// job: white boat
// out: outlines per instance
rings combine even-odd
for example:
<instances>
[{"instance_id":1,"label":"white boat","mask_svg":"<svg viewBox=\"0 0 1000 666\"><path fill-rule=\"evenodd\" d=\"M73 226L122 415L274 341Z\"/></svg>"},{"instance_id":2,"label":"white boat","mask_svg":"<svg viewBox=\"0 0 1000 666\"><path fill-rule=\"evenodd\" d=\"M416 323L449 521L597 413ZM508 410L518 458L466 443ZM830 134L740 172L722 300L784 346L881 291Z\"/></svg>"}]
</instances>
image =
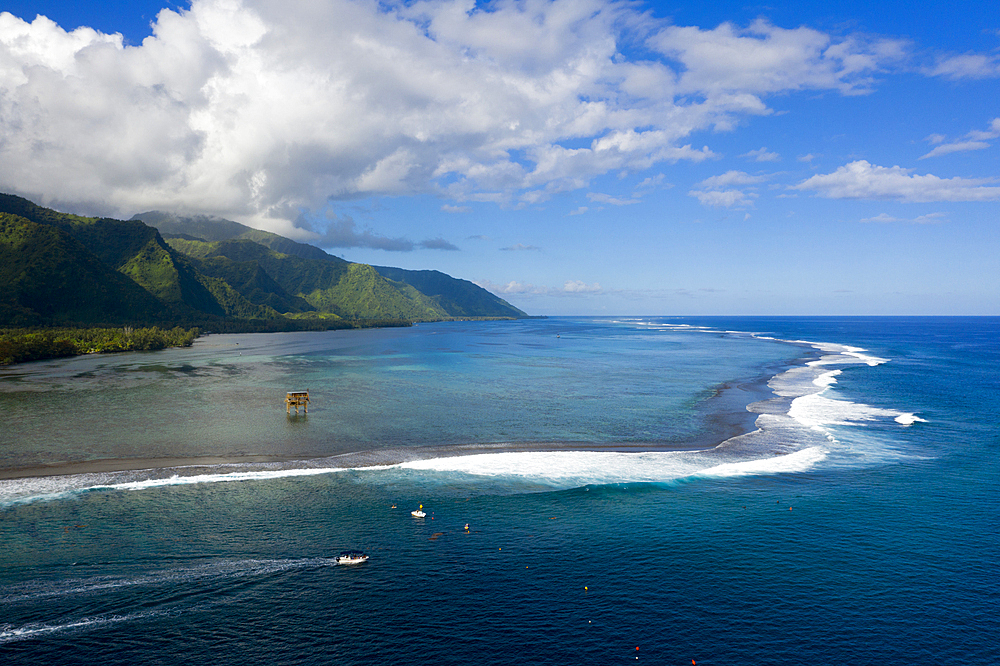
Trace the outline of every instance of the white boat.
<instances>
[{"instance_id":1,"label":"white boat","mask_svg":"<svg viewBox=\"0 0 1000 666\"><path fill-rule=\"evenodd\" d=\"M343 551L336 559L336 563L348 565L353 564L359 564L365 562L369 559L369 556L359 551Z\"/></svg>"},{"instance_id":2,"label":"white boat","mask_svg":"<svg viewBox=\"0 0 1000 666\"><path fill-rule=\"evenodd\" d=\"M426 515L426 513L420 509L412 511L411 510L411 515L418 518L424 518Z\"/></svg>"}]
</instances>

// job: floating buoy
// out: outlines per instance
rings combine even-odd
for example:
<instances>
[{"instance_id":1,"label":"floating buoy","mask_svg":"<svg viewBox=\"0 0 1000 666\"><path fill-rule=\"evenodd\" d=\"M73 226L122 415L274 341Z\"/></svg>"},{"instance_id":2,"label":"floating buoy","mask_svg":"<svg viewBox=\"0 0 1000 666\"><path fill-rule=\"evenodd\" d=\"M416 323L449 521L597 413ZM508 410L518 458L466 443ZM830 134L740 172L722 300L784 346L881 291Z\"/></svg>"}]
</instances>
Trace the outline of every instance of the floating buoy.
<instances>
[{"instance_id":1,"label":"floating buoy","mask_svg":"<svg viewBox=\"0 0 1000 666\"><path fill-rule=\"evenodd\" d=\"M585 591L588 591L589 588L586 586L584 587Z\"/></svg>"}]
</instances>

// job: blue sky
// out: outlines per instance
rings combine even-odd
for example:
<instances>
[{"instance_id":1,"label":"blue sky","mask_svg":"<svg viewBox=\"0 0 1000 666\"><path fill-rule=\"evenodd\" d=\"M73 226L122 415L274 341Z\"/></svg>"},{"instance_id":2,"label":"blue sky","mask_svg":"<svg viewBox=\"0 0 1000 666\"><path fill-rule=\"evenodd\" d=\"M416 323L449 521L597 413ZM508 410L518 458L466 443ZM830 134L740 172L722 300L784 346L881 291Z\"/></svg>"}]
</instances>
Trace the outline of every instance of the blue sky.
<instances>
[{"instance_id":1,"label":"blue sky","mask_svg":"<svg viewBox=\"0 0 1000 666\"><path fill-rule=\"evenodd\" d=\"M407 2L208 0L181 3L112 0L103 2L5 2L0 19L0 188L68 212L126 217L151 209L217 215L314 243L350 260L415 269L434 268L481 284L532 314L1000 314L1000 15L990 3L626 3L598 0L498 2Z\"/></svg>"}]
</instances>

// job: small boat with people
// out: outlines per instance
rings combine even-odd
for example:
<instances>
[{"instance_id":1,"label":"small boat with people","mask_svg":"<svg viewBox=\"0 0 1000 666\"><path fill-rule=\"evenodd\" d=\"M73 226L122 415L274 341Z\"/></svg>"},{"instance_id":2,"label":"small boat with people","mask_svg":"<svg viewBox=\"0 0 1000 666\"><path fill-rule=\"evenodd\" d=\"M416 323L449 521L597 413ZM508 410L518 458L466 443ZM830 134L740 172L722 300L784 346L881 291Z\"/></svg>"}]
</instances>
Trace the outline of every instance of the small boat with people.
<instances>
[{"instance_id":1,"label":"small boat with people","mask_svg":"<svg viewBox=\"0 0 1000 666\"><path fill-rule=\"evenodd\" d=\"M418 518L423 518L427 515L426 514L422 509L422 503L417 510L411 511L411 515Z\"/></svg>"},{"instance_id":2,"label":"small boat with people","mask_svg":"<svg viewBox=\"0 0 1000 666\"><path fill-rule=\"evenodd\" d=\"M341 565L346 565L359 564L365 562L369 559L369 556L360 551L343 551L336 557L336 564Z\"/></svg>"}]
</instances>

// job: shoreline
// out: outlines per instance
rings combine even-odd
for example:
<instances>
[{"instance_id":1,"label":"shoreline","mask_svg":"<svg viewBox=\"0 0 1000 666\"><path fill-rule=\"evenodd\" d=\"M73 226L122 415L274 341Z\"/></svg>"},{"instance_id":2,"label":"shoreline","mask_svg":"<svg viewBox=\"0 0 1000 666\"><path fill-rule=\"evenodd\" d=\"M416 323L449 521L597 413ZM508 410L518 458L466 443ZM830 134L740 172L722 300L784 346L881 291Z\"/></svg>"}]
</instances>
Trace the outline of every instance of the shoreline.
<instances>
[{"instance_id":1,"label":"shoreline","mask_svg":"<svg viewBox=\"0 0 1000 666\"><path fill-rule=\"evenodd\" d=\"M589 442L505 442L360 450L336 455L288 456L260 454L187 456L148 458L113 458L49 463L17 468L0 468L0 481L106 473L211 468L213 473L225 473L217 468L232 467L234 472L249 466L300 464L310 467L329 466L353 468L395 464L420 459L505 452L568 451L606 451L627 453L712 450L733 438L755 431L758 413L749 410L749 406L775 396L767 384L772 378L785 371L819 357L819 353L802 344L804 354L791 361L766 365L758 376L731 380L714 388L715 393L700 404L698 409L705 425L689 438L677 442L653 441L593 443ZM329 465L334 462L347 464Z\"/></svg>"}]
</instances>

